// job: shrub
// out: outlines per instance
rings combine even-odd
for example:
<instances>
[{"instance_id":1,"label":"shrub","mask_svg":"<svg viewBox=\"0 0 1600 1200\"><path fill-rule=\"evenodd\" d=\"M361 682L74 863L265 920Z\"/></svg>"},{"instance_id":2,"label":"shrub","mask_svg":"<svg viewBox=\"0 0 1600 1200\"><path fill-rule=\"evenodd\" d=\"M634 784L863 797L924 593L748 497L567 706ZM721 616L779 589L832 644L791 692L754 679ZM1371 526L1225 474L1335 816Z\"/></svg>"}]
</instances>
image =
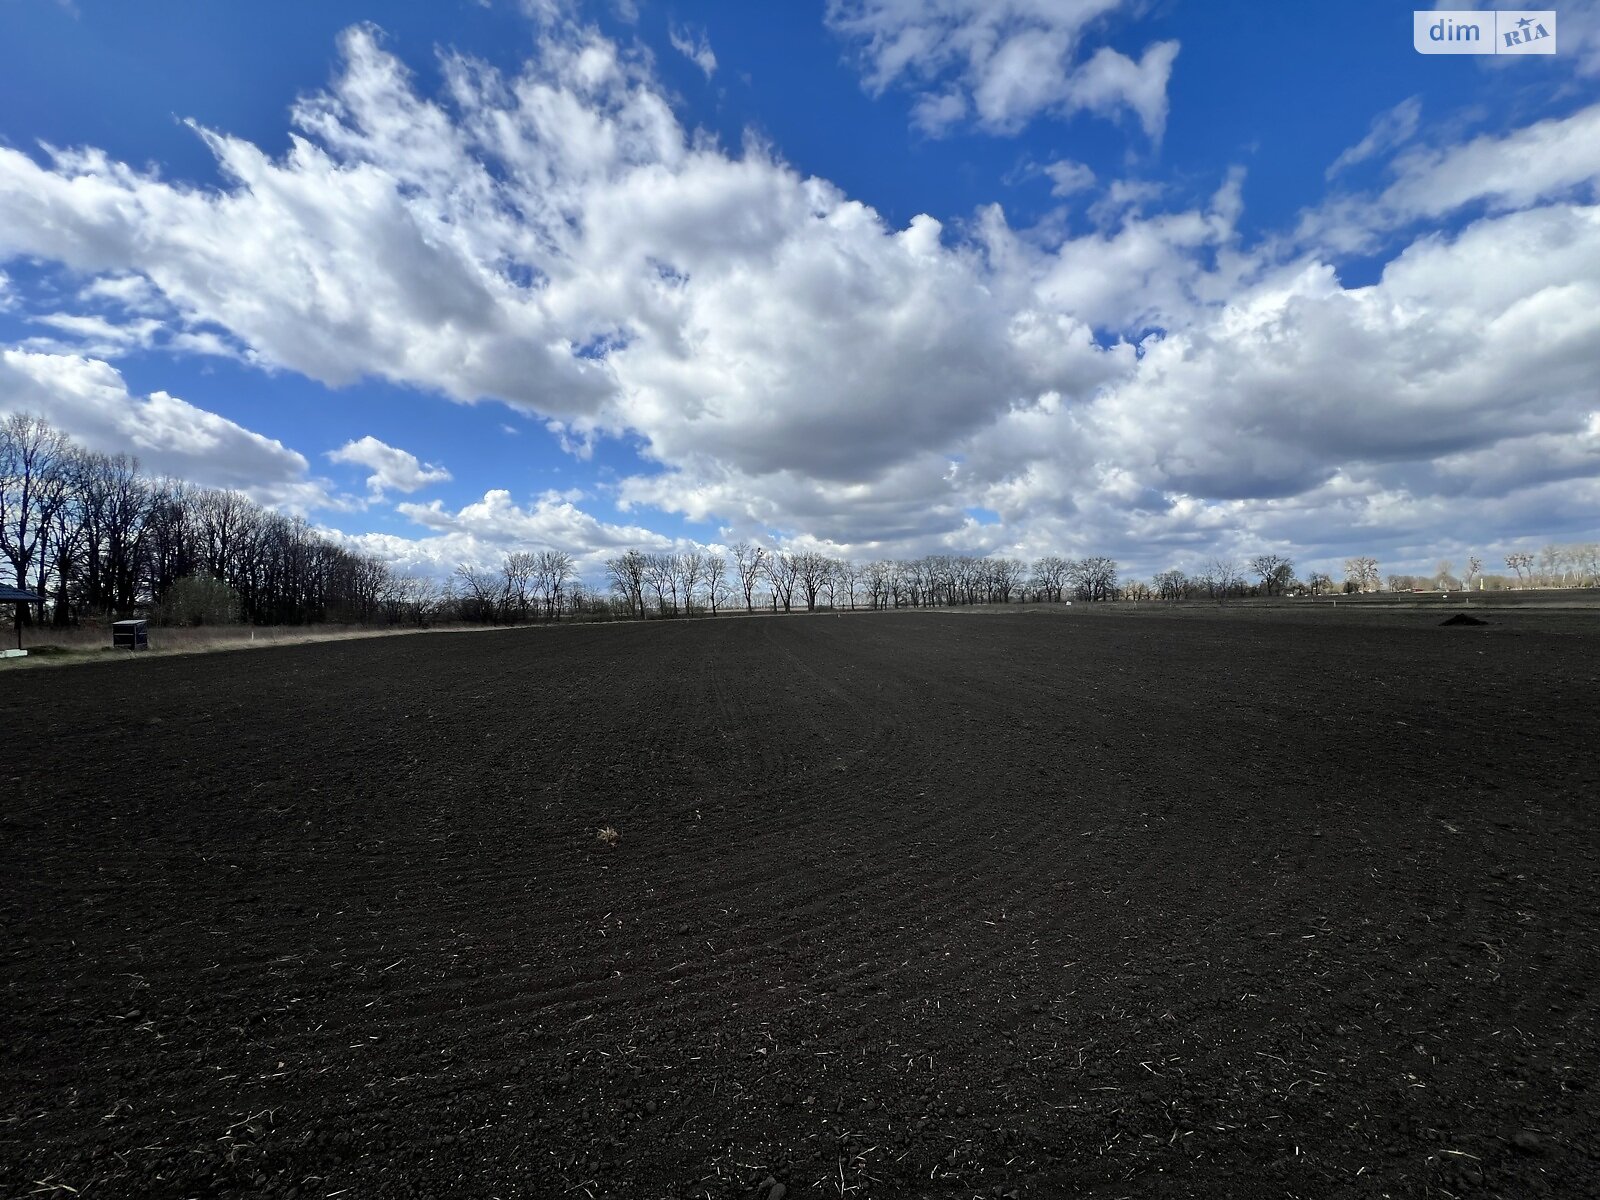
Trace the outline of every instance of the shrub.
<instances>
[{"instance_id":1,"label":"shrub","mask_svg":"<svg viewBox=\"0 0 1600 1200\"><path fill-rule=\"evenodd\" d=\"M171 585L153 613L157 622L164 625L216 625L236 623L240 618L241 606L238 594L221 580L207 574L196 574L179 579Z\"/></svg>"}]
</instances>

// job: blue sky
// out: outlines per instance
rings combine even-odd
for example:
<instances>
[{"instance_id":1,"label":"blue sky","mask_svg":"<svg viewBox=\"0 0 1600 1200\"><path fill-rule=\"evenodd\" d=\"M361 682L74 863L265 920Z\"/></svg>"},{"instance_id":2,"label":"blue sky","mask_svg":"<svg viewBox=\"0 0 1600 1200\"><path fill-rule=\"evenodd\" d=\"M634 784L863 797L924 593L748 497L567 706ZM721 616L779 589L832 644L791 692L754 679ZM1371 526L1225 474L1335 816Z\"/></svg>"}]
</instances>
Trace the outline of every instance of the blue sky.
<instances>
[{"instance_id":1,"label":"blue sky","mask_svg":"<svg viewBox=\"0 0 1600 1200\"><path fill-rule=\"evenodd\" d=\"M412 571L436 573L526 547L572 550L589 571L621 547L721 546L746 537L862 558L930 552L1112 554L1136 574L1272 550L1312 568L1370 552L1390 571L1600 536L1600 19L1592 2L1558 9L1558 53L1540 57L1420 57L1411 46L1412 11L1381 2L1332 6L1067 0L839 0L826 4L486 2L236 6L0 0L0 407L37 410L89 445L137 452L150 469L250 491Z\"/></svg>"}]
</instances>

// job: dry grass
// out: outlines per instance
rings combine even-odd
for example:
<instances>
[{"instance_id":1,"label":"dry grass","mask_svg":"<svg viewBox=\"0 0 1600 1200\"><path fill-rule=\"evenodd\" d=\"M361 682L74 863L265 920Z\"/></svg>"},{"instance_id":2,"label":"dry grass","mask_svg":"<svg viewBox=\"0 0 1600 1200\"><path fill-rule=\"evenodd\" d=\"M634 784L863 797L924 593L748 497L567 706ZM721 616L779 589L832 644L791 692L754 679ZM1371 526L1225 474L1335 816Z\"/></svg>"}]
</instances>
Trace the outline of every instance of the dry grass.
<instances>
[{"instance_id":1,"label":"dry grass","mask_svg":"<svg viewBox=\"0 0 1600 1200\"><path fill-rule=\"evenodd\" d=\"M460 624L425 628L378 626L269 627L219 626L190 628L150 626L149 632L150 650L135 652L112 649L109 627L81 627L72 629L34 628L24 630L24 645L29 657L0 661L0 670L64 665L93 661L110 661L294 645L305 643L448 632L477 632L500 627ZM0 632L0 640L7 646L12 645L9 628Z\"/></svg>"},{"instance_id":2,"label":"dry grass","mask_svg":"<svg viewBox=\"0 0 1600 1200\"><path fill-rule=\"evenodd\" d=\"M596 839L607 847L614 848L620 840L620 834L616 829L608 825L598 830Z\"/></svg>"}]
</instances>

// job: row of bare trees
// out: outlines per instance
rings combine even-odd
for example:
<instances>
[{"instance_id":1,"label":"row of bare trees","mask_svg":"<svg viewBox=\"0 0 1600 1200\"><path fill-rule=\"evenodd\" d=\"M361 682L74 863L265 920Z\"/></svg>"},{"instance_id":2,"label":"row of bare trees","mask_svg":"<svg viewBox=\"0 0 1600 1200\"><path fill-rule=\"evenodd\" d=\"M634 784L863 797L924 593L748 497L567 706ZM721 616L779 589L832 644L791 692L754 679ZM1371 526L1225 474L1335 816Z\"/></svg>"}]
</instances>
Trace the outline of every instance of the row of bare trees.
<instances>
[{"instance_id":1,"label":"row of bare trees","mask_svg":"<svg viewBox=\"0 0 1600 1200\"><path fill-rule=\"evenodd\" d=\"M1485 574L1483 560L1477 555L1469 556L1460 574L1456 573L1456 564L1450 559L1439 559L1430 575L1392 574L1385 580L1390 591L1429 590L1503 590L1513 588L1567 588L1600 586L1600 542L1567 544L1550 544L1537 551L1513 551L1504 556L1503 562L1509 574Z\"/></svg>"},{"instance_id":2,"label":"row of bare trees","mask_svg":"<svg viewBox=\"0 0 1600 1200\"><path fill-rule=\"evenodd\" d=\"M1536 553L1525 551L1515 552L1505 557L1505 566L1513 572L1517 585L1525 587L1585 587L1600 586L1600 542L1547 545Z\"/></svg>"},{"instance_id":3,"label":"row of bare trees","mask_svg":"<svg viewBox=\"0 0 1600 1200\"><path fill-rule=\"evenodd\" d=\"M1092 601L1111 599L1117 594L1117 564L1109 558L1067 559L1051 556L1030 564L1011 557L947 555L857 563L811 551L789 552L741 541L726 555L696 551L673 554L627 551L606 562L608 589L624 614L636 617L716 613L728 607L789 612L796 610L921 607L1075 598Z\"/></svg>"},{"instance_id":4,"label":"row of bare trees","mask_svg":"<svg viewBox=\"0 0 1600 1200\"><path fill-rule=\"evenodd\" d=\"M1249 596L1282 596L1292 594L1321 595L1333 590L1333 580L1323 572L1311 572L1304 581L1297 578L1292 560L1276 553L1265 553L1253 557L1245 564L1229 557L1214 557L1191 572L1175 568L1155 574L1149 586L1133 584L1124 589L1124 598L1137 599L1147 598L1171 601L1199 599L1224 600Z\"/></svg>"},{"instance_id":5,"label":"row of bare trees","mask_svg":"<svg viewBox=\"0 0 1600 1200\"><path fill-rule=\"evenodd\" d=\"M556 620L572 610L572 601L583 597L572 557L564 551L550 550L538 552L519 551L507 554L497 570L490 571L468 563L458 567L455 576L460 590L440 594L440 601L454 595L457 615L466 620L488 623Z\"/></svg>"},{"instance_id":6,"label":"row of bare trees","mask_svg":"<svg viewBox=\"0 0 1600 1200\"><path fill-rule=\"evenodd\" d=\"M35 416L19 413L0 418L0 548L13 583L48 598L52 624L67 626L87 616L180 612L192 619L239 620L267 624L376 619L398 585L385 564L335 545L300 519L263 507L239 493L144 476L133 456L90 453Z\"/></svg>"},{"instance_id":7,"label":"row of bare trees","mask_svg":"<svg viewBox=\"0 0 1600 1200\"><path fill-rule=\"evenodd\" d=\"M606 591L587 590L569 553L558 550L512 552L495 569L463 564L448 581L400 575L375 558L350 552L298 519L261 506L239 493L146 476L134 457L88 452L35 416L14 414L0 419L0 551L12 582L46 596L54 623L144 611L181 619L287 624L327 621L547 621L569 616L685 615L697 612L925 607L1030 601L1179 600L1331 593L1337 585L1321 571L1298 580L1291 559L1270 552L1241 562L1219 556L1189 573L1171 568L1147 582L1119 580L1117 562L1107 557L1043 556L1031 563L1005 556L934 555L857 563L812 551L782 551L743 541L726 554L695 550L676 553L625 552L606 562ZM1459 578L1447 559L1429 576L1390 575L1388 587L1600 586L1600 543L1585 543L1514 552L1504 558L1512 576L1484 575L1482 560L1472 555ZM1344 561L1344 592L1378 591L1381 586L1377 559L1359 555Z\"/></svg>"},{"instance_id":8,"label":"row of bare trees","mask_svg":"<svg viewBox=\"0 0 1600 1200\"><path fill-rule=\"evenodd\" d=\"M1451 559L1441 559L1429 575L1395 573L1381 578L1378 560L1371 556L1354 556L1343 561L1343 584L1337 586L1329 575L1315 571L1302 580L1296 577L1292 560L1277 554L1261 554L1249 560L1247 572L1233 559L1215 558L1191 575L1175 569L1155 575L1150 592L1159 599L1225 598L1244 595L1277 596L1295 593L1316 596L1341 590L1346 593L1389 591L1497 589L1511 587L1600 587L1600 543L1549 545L1537 553L1515 550L1503 559L1512 576L1486 575L1481 557L1471 554L1459 576Z\"/></svg>"},{"instance_id":9,"label":"row of bare trees","mask_svg":"<svg viewBox=\"0 0 1600 1200\"><path fill-rule=\"evenodd\" d=\"M1277 553L1264 553L1253 557L1243 564L1233 558L1215 557L1189 573L1173 567L1154 576L1148 588L1136 583L1124 589L1124 599L1148 598L1171 601L1199 599L1224 600L1249 596L1324 595L1336 590L1334 580L1324 572L1311 572L1303 579L1297 577L1292 560Z\"/></svg>"}]
</instances>

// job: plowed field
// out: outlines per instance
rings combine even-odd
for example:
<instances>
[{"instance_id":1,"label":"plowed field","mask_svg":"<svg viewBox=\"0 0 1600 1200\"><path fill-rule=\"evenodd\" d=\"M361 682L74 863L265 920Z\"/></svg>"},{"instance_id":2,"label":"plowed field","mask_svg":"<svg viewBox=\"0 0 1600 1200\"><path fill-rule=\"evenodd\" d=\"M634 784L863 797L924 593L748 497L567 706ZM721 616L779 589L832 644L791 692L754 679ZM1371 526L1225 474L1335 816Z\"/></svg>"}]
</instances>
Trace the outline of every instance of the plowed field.
<instances>
[{"instance_id":1,"label":"plowed field","mask_svg":"<svg viewBox=\"0 0 1600 1200\"><path fill-rule=\"evenodd\" d=\"M1600 618L1508 612L1484 628L1438 628L1439 613L1098 613L902 613L658 623L399 638L0 674L0 1196L115 1197L1199 1196L1567 1196L1600 1194L1595 986L1600 977Z\"/></svg>"}]
</instances>

